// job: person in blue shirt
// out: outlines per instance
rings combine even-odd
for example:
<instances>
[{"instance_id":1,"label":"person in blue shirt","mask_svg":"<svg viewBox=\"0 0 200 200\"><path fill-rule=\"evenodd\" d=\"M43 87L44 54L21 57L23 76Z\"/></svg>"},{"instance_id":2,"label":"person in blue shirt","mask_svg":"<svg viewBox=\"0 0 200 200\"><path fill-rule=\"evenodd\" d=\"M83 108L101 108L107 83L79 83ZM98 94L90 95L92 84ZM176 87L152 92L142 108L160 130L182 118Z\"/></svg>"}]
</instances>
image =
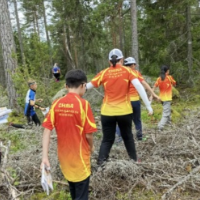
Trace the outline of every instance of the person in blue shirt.
<instances>
[{"instance_id":1,"label":"person in blue shirt","mask_svg":"<svg viewBox=\"0 0 200 200\"><path fill-rule=\"evenodd\" d=\"M29 80L28 82L29 90L27 92L25 101L25 105L24 114L27 118L28 124L29 124L33 121L37 127L38 124L40 126L41 123L35 111L35 108L39 108L42 111L46 109L41 107L40 106L35 104L37 102L41 102L44 100L40 99L36 99L36 94L37 84L35 80Z\"/></svg>"},{"instance_id":2,"label":"person in blue shirt","mask_svg":"<svg viewBox=\"0 0 200 200\"><path fill-rule=\"evenodd\" d=\"M57 83L60 79L60 69L58 65L58 63L55 63L52 69L52 72L56 80Z\"/></svg>"}]
</instances>

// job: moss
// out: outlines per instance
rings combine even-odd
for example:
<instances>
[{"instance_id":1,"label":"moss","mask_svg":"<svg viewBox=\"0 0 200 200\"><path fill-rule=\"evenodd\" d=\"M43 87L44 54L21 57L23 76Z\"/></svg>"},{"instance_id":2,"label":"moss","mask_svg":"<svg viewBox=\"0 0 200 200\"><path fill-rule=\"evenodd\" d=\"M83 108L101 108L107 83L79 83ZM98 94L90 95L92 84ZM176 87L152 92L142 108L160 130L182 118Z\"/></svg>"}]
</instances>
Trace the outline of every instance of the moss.
<instances>
[{"instance_id":1,"label":"moss","mask_svg":"<svg viewBox=\"0 0 200 200\"><path fill-rule=\"evenodd\" d=\"M24 113L18 113L17 111L13 110L11 114L10 112L8 119L8 122L10 122L18 124L22 124L26 123L26 120L23 114Z\"/></svg>"}]
</instances>

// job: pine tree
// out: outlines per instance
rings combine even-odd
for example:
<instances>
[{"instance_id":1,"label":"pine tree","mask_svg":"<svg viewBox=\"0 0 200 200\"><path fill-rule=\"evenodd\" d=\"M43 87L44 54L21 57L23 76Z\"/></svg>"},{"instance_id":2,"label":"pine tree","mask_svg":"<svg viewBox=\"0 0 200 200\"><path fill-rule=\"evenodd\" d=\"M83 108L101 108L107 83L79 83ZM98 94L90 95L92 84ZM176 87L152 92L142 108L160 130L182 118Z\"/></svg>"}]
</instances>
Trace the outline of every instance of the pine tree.
<instances>
[{"instance_id":1,"label":"pine tree","mask_svg":"<svg viewBox=\"0 0 200 200\"><path fill-rule=\"evenodd\" d=\"M7 0L1 0L0 3L0 14L1 12L0 19L0 36L2 50L3 56L3 63L5 74L5 83L6 83L9 100L9 105L11 108L15 108L17 105L17 101L16 103L17 97L16 93L12 79L12 74L15 73L15 68L16 70L17 64L16 60L14 57L15 51L15 47L12 30L11 24L8 7Z\"/></svg>"}]
</instances>

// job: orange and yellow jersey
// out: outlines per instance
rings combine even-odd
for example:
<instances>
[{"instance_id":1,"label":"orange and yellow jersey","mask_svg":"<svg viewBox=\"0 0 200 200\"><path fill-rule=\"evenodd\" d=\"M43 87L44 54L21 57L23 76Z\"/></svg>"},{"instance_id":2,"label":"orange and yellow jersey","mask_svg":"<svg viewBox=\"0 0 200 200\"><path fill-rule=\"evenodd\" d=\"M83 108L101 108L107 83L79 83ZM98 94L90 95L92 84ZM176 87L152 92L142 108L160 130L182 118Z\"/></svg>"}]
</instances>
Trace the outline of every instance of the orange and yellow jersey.
<instances>
[{"instance_id":1,"label":"orange and yellow jersey","mask_svg":"<svg viewBox=\"0 0 200 200\"><path fill-rule=\"evenodd\" d=\"M91 174L90 155L90 148L88 143L86 139L86 134L92 133L97 131L93 115L89 103L78 95L74 93L68 93L67 95L57 100L53 103L49 112L43 123L43 127L51 130L55 127L57 135L57 143L58 157L60 164L61 169L65 177L69 181L74 182L78 182L83 180L87 178Z\"/></svg>"},{"instance_id":2,"label":"orange and yellow jersey","mask_svg":"<svg viewBox=\"0 0 200 200\"><path fill-rule=\"evenodd\" d=\"M118 63L115 67L111 66L110 67L103 70L94 77L91 82L94 86L94 87L98 87L103 84L104 90L104 96L103 103L101 107L101 113L102 115L111 116L118 116L122 115L131 114L132 113L132 109L128 92L129 90L130 82L138 76L131 69L126 67L119 64Z\"/></svg>"},{"instance_id":3,"label":"orange and yellow jersey","mask_svg":"<svg viewBox=\"0 0 200 200\"><path fill-rule=\"evenodd\" d=\"M129 90L130 101L138 101L140 98L138 93L136 89L131 82ZM138 79L141 83L144 79L140 72L136 70L131 69L137 76Z\"/></svg>"},{"instance_id":4,"label":"orange and yellow jersey","mask_svg":"<svg viewBox=\"0 0 200 200\"><path fill-rule=\"evenodd\" d=\"M154 85L155 87L159 87L160 92L160 96L159 94L161 101L171 101L172 99L172 85L176 86L174 85L176 85L176 81L174 80L172 76L168 75L167 74L165 78L162 82L162 80L160 76L156 81Z\"/></svg>"}]
</instances>

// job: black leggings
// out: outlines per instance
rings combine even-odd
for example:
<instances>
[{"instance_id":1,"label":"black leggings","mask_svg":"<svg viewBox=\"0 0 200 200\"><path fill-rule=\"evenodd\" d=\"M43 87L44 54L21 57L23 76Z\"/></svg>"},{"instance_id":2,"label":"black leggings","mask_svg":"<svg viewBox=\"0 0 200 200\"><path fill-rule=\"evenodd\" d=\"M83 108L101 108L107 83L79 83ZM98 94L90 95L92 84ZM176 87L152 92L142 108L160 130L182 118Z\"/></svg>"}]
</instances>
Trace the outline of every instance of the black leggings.
<instances>
[{"instance_id":1,"label":"black leggings","mask_svg":"<svg viewBox=\"0 0 200 200\"><path fill-rule=\"evenodd\" d=\"M54 73L54 77L58 80L60 80L60 73Z\"/></svg>"},{"instance_id":2,"label":"black leggings","mask_svg":"<svg viewBox=\"0 0 200 200\"><path fill-rule=\"evenodd\" d=\"M101 143L98 160L97 162L99 165L101 164L108 159L110 151L115 139L116 126L118 123L118 125L120 129L122 138L123 138L124 144L126 148L128 154L130 158L136 161L137 161L137 157L136 152L134 140L132 132L132 114L127 114L129 115L115 116L109 116L101 115L101 120L103 131L103 139Z\"/></svg>"},{"instance_id":3,"label":"black leggings","mask_svg":"<svg viewBox=\"0 0 200 200\"><path fill-rule=\"evenodd\" d=\"M36 113L32 116L27 116L28 125L29 124L33 121L37 127L38 124L40 127L41 123Z\"/></svg>"}]
</instances>

